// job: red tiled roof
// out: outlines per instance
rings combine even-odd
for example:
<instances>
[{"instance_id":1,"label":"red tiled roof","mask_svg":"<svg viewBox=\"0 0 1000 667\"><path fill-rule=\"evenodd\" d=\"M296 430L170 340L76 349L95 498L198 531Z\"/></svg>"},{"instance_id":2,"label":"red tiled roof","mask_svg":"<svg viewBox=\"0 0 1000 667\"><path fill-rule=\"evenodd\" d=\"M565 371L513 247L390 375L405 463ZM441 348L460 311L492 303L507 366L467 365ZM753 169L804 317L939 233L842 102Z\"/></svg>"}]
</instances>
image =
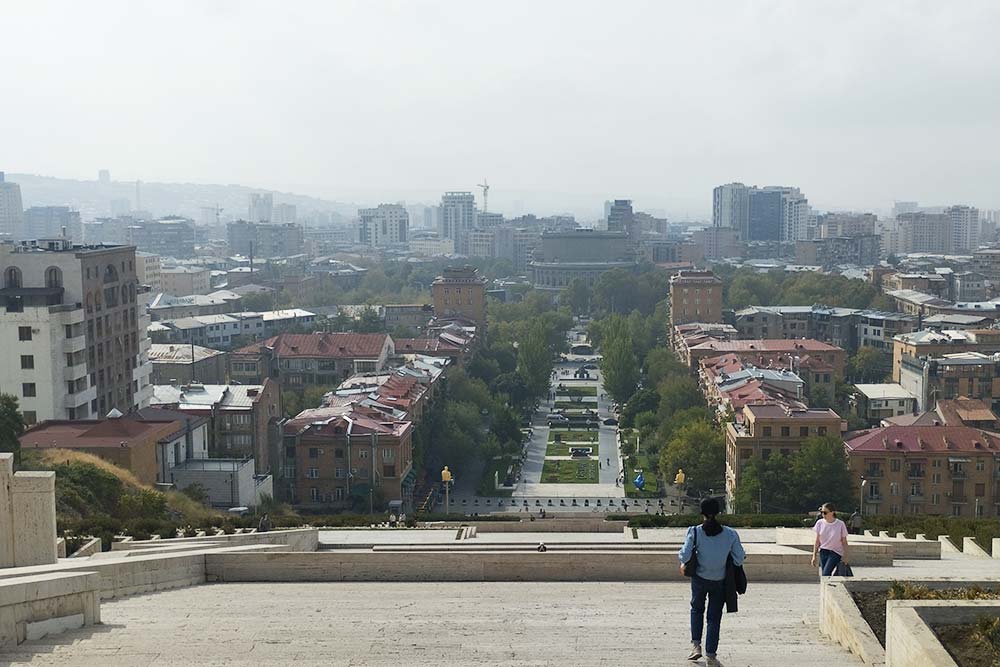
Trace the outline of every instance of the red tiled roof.
<instances>
[{"instance_id":1,"label":"red tiled roof","mask_svg":"<svg viewBox=\"0 0 1000 667\"><path fill-rule=\"evenodd\" d=\"M395 340L395 349L397 353L408 353L412 352L423 353L443 351L454 352L462 351L460 347L450 344L438 337L434 338L404 338Z\"/></svg>"},{"instance_id":2,"label":"red tiled roof","mask_svg":"<svg viewBox=\"0 0 1000 667\"><path fill-rule=\"evenodd\" d=\"M179 421L142 422L127 416L118 419L69 421L60 420L43 422L24 433L19 439L23 448L80 448L121 447L123 442L127 445L137 442L155 442L166 439L184 427L184 423Z\"/></svg>"},{"instance_id":3,"label":"red tiled roof","mask_svg":"<svg viewBox=\"0 0 1000 667\"><path fill-rule=\"evenodd\" d=\"M789 353L806 351L821 352L827 352L842 351L841 348L811 339L785 339L731 340L725 341L715 339L690 348L694 350L717 350L722 353L729 352L785 352Z\"/></svg>"},{"instance_id":4,"label":"red tiled roof","mask_svg":"<svg viewBox=\"0 0 1000 667\"><path fill-rule=\"evenodd\" d=\"M1000 437L982 430L964 426L889 426L859 433L844 443L849 452L870 452L901 451L910 453L931 452L939 453L988 451L1000 452Z\"/></svg>"},{"instance_id":5,"label":"red tiled roof","mask_svg":"<svg viewBox=\"0 0 1000 667\"><path fill-rule=\"evenodd\" d=\"M340 359L375 358L379 356L388 336L384 334L332 333L322 332L310 334L282 334L232 351L234 355L246 354L251 355L259 354L266 347L271 347L278 357L314 357Z\"/></svg>"}]
</instances>

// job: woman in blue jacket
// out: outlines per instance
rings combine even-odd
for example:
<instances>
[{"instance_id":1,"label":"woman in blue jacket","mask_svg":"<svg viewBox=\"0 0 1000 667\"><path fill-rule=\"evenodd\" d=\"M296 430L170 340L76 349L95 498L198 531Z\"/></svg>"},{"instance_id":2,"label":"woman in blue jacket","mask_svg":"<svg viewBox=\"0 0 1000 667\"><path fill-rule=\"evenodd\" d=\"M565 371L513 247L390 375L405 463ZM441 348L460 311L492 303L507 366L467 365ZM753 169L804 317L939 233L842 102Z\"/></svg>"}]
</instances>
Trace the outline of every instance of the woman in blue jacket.
<instances>
[{"instance_id":1,"label":"woman in blue jacket","mask_svg":"<svg viewBox=\"0 0 1000 667\"><path fill-rule=\"evenodd\" d=\"M700 509L703 519L703 524L688 529L684 544L679 553L681 574L688 574L685 569L692 556L696 554L697 570L691 574L691 632L692 648L688 660L695 661L702 657L701 639L706 617L707 625L705 652L707 666L712 667L719 664L716 658L723 609L726 599L725 581L727 561L731 555L734 566L741 566L746 558L738 533L734 530L721 525L716 519L720 509L717 500L710 498L702 501ZM706 597L708 602L706 615Z\"/></svg>"}]
</instances>

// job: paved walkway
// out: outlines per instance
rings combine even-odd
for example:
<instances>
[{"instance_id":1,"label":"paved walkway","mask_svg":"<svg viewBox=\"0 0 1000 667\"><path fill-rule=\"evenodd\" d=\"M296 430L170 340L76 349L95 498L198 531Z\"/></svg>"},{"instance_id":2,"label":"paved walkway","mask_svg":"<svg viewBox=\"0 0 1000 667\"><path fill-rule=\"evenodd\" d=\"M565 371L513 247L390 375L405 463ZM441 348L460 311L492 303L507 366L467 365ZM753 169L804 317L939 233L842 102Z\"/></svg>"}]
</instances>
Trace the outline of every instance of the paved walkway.
<instances>
[{"instance_id":1,"label":"paved walkway","mask_svg":"<svg viewBox=\"0 0 1000 667\"><path fill-rule=\"evenodd\" d=\"M0 652L0 663L18 665L71 665L75 667L169 665L342 665L364 667L503 665L510 667L543 666L692 665L684 660L688 647L688 583L463 583L223 584L205 585L106 602L102 606L103 624L24 644L12 651ZM741 600L741 612L724 616L719 658L726 667L772 667L776 665L839 667L861 667L861 661L821 637L815 624L818 591L816 584L755 585Z\"/></svg>"}]
</instances>

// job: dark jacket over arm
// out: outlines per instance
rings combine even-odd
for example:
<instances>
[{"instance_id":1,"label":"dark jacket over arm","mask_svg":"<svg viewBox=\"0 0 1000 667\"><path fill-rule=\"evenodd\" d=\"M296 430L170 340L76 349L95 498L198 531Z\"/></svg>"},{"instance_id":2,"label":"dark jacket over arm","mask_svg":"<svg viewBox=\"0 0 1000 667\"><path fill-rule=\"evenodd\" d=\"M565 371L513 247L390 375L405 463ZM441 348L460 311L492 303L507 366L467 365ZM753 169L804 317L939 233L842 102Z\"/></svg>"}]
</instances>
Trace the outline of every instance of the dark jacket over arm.
<instances>
[{"instance_id":1,"label":"dark jacket over arm","mask_svg":"<svg viewBox=\"0 0 1000 667\"><path fill-rule=\"evenodd\" d=\"M747 587L747 580L742 565L735 565L731 556L727 559L725 583L726 609L727 613L733 613L738 611L738 595L745 594Z\"/></svg>"}]
</instances>

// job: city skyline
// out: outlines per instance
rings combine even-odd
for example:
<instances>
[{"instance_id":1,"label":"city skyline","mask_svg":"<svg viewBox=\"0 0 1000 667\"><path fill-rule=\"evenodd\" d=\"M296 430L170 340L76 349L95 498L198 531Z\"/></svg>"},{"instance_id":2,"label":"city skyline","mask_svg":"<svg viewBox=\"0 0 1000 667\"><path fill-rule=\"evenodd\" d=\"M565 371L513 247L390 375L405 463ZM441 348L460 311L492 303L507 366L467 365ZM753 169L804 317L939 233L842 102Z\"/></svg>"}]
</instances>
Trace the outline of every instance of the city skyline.
<instances>
[{"instance_id":1,"label":"city skyline","mask_svg":"<svg viewBox=\"0 0 1000 667\"><path fill-rule=\"evenodd\" d=\"M4 115L6 170L93 179L105 167L122 180L242 184L365 204L396 201L434 201L443 190L472 190L484 175L494 184L490 208L501 213L570 211L597 217L603 200L627 195L643 210L660 210L673 218L707 219L711 208L705 192L725 182L795 184L818 210L886 210L894 199L1000 208L1000 197L992 186L1000 168L989 156L996 153L997 45L989 34L1000 10L988 3L965 3L961 7L905 3L818 8L792 5L727 3L697 8L637 4L613 8L581 4L532 7L531 22L522 21L527 5L509 5L504 13L439 4L302 6L275 16L262 4L141 6L107 3L94 8L59 7L63 22L50 22L53 5L34 3L7 9L10 37L0 49L14 67L9 84L21 97ZM195 47L183 53L147 48L149 39L180 33ZM960 34L969 48L955 49L945 35ZM44 37L27 28L52 23ZM69 107L47 102L54 93L69 103Z\"/></svg>"}]
</instances>

